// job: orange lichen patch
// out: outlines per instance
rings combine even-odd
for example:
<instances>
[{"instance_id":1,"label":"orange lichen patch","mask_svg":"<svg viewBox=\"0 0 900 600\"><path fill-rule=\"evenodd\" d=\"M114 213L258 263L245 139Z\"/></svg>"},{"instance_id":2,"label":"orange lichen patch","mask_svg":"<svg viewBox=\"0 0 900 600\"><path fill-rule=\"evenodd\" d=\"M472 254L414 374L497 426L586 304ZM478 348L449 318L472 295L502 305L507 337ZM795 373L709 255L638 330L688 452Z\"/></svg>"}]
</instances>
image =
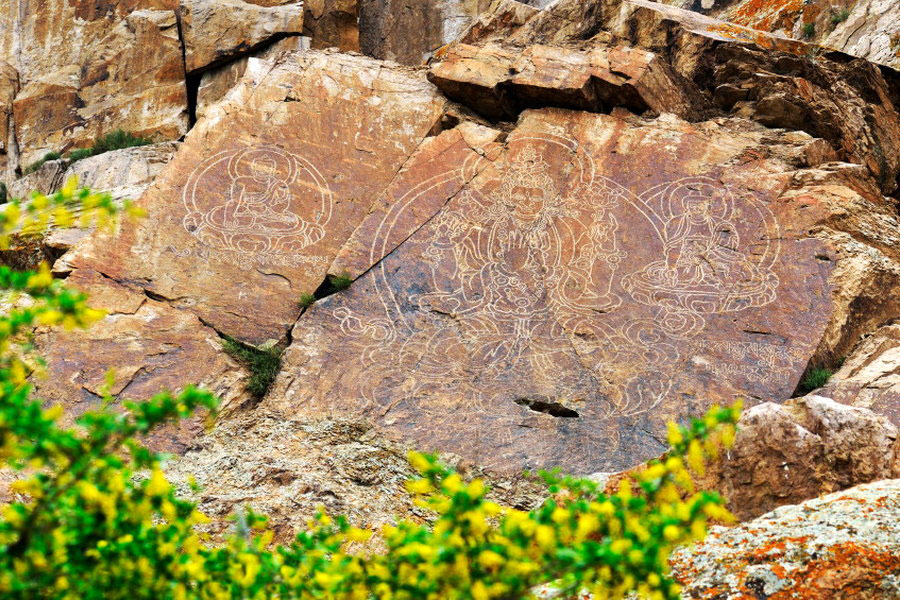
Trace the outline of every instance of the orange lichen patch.
<instances>
[{"instance_id":1,"label":"orange lichen patch","mask_svg":"<svg viewBox=\"0 0 900 600\"><path fill-rule=\"evenodd\" d=\"M813 560L788 575L793 584L771 596L769 600L805 599L873 597L872 594L881 588L881 584L887 575L900 572L900 555L885 551L880 551L852 542L845 542L829 547L821 558Z\"/></svg>"},{"instance_id":2,"label":"orange lichen patch","mask_svg":"<svg viewBox=\"0 0 900 600\"><path fill-rule=\"evenodd\" d=\"M722 22L709 27L708 31L725 39L754 44L763 49L780 51L798 55L805 55L812 46L803 42L777 36L761 31L739 26L730 23Z\"/></svg>"},{"instance_id":3,"label":"orange lichen patch","mask_svg":"<svg viewBox=\"0 0 900 600\"><path fill-rule=\"evenodd\" d=\"M780 28L791 29L796 22L797 17L803 13L806 6L804 0L748 0L738 6L729 17L735 23L767 31Z\"/></svg>"}]
</instances>

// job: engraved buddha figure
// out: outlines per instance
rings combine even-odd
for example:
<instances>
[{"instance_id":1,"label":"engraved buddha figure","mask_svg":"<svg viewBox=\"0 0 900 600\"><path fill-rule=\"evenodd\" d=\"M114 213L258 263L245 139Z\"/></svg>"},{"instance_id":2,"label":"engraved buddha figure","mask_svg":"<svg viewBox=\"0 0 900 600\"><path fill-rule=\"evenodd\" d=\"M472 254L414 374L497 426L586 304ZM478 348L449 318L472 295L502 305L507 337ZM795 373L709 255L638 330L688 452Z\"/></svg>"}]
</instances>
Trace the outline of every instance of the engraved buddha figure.
<instances>
[{"instance_id":1,"label":"engraved buddha figure","mask_svg":"<svg viewBox=\"0 0 900 600\"><path fill-rule=\"evenodd\" d=\"M290 211L291 205L291 194L289 186L279 175L278 166L274 158L267 156L259 156L251 159L247 169L250 172L239 176L233 180L228 197L223 208L224 226L229 229L243 229L262 232L281 232L296 229L300 224L300 219Z\"/></svg>"},{"instance_id":2,"label":"engraved buddha figure","mask_svg":"<svg viewBox=\"0 0 900 600\"><path fill-rule=\"evenodd\" d=\"M735 274L735 268L746 262L739 248L739 237L733 224L714 215L710 199L698 193L686 196L683 201L684 213L673 218L666 227L665 264L664 278L666 284L680 288L692 286L711 286L727 290L730 278Z\"/></svg>"}]
</instances>

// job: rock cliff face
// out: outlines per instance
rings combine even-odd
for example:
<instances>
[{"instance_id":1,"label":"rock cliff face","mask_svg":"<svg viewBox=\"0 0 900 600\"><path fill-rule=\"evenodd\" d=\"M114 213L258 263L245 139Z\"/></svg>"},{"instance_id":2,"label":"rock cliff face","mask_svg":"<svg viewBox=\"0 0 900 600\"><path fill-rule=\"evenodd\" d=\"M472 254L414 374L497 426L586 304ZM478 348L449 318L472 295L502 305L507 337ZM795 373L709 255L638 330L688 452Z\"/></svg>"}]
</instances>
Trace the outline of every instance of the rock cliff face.
<instances>
[{"instance_id":1,"label":"rock cliff face","mask_svg":"<svg viewBox=\"0 0 900 600\"><path fill-rule=\"evenodd\" d=\"M795 38L812 40L826 47L869 59L874 62L900 68L900 5L891 0L854 0L824 1L774 0L770 1L752 0L665 0L665 3L699 11L717 18L756 29L779 33Z\"/></svg>"},{"instance_id":2,"label":"rock cliff face","mask_svg":"<svg viewBox=\"0 0 900 600\"><path fill-rule=\"evenodd\" d=\"M78 411L97 404L107 368L118 368L117 396L136 398L197 381L223 396L226 409L210 434L196 421L160 433L151 443L179 455L168 467L182 481L193 471L207 488L201 502L217 516L248 500L269 511L285 538L321 502L370 522L416 513L402 493L404 447L451 452L465 469L490 474L502 500L528 507L537 498L518 475L522 470L558 466L582 474L628 469L664 450L665 424L742 397L750 405L734 452L708 475L708 484L726 491L734 511L747 520L778 506L897 474L897 324L900 313L900 75L849 33L840 53L768 31L795 32L785 19L725 22L697 12L645 0L436 2L420 12L399 1L186 1L17 2L3 6L0 44L0 166L14 196L34 188L50 191L75 172L85 183L139 199L148 217L117 232L27 241L1 256L7 263L30 264L37 257L58 258L53 269L110 311L108 319L89 332L37 333L54 377L35 383L42 396ZM248 372L221 349L225 335L255 346L284 348L280 375L266 397L252 400L243 385ZM169 141L80 160L51 160L25 177L21 169L50 152L88 146L96 136L118 128ZM816 395L790 400L815 366L838 371ZM707 9L736 15L743 2Z\"/></svg>"}]
</instances>

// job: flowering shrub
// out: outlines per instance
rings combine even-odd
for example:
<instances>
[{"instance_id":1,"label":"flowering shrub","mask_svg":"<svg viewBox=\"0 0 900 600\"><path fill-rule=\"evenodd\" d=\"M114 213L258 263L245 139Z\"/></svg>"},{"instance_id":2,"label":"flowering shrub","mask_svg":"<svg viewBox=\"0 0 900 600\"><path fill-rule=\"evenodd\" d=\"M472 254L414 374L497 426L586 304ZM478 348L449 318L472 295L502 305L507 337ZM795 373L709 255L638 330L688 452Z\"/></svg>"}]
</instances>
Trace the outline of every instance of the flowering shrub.
<instances>
[{"instance_id":1,"label":"flowering shrub","mask_svg":"<svg viewBox=\"0 0 900 600\"><path fill-rule=\"evenodd\" d=\"M0 289L28 300L0 318L0 455L9 468L23 472L12 486L19 499L4 506L0 520L0 594L4 598L139 599L300 598L364 600L525 598L538 585L551 582L563 595L588 590L598 598L621 598L632 591L653 599L677 598L680 587L667 576L668 555L678 545L704 537L708 520L730 518L717 494L693 491L689 469L696 471L733 437L739 408L714 408L688 426L670 425L668 455L622 483L616 494L605 495L596 482L545 472L550 500L529 513L486 500L487 486L480 480L466 481L431 455L411 453L408 458L420 476L406 484L416 503L435 515L428 525L406 521L374 531L354 527L344 518L319 513L289 546L275 546L265 518L251 511L237 519L235 532L222 544L210 545L194 528L207 520L193 503L178 499L160 468L160 458L136 440L164 422L189 415L198 407L216 408L212 395L190 387L177 394L164 393L145 402L122 402L120 409L89 412L78 418L73 429L60 425L61 407L44 408L30 396L27 334L33 325L87 327L103 316L86 305L86 298L52 278L46 267L35 273L19 273L0 266ZM75 204L83 224L109 220L120 212L109 197L79 190L72 181L58 194L9 205L0 215L0 237L17 230L71 224ZM351 546L379 535L383 552L372 554L352 552Z\"/></svg>"}]
</instances>

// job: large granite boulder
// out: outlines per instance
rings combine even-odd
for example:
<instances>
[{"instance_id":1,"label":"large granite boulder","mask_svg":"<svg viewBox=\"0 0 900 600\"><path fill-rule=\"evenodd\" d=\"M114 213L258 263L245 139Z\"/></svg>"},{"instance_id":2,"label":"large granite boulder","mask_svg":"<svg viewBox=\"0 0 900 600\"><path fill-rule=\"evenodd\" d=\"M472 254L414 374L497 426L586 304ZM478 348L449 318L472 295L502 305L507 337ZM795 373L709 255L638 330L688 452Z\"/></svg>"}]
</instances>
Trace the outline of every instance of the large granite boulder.
<instances>
[{"instance_id":1,"label":"large granite boulder","mask_svg":"<svg viewBox=\"0 0 900 600\"><path fill-rule=\"evenodd\" d=\"M900 424L900 324L893 323L884 326L864 337L842 363L840 368L819 393L844 403L871 409L889 416L895 423Z\"/></svg>"},{"instance_id":2,"label":"large granite boulder","mask_svg":"<svg viewBox=\"0 0 900 600\"><path fill-rule=\"evenodd\" d=\"M719 598L725 600L760 598L775 600L795 598L877 600L900 597L900 480L894 479L864 485L792 506L785 506L735 528L714 527L705 541L677 552L672 559L673 575L685 585L681 596L685 598Z\"/></svg>"},{"instance_id":3,"label":"large granite boulder","mask_svg":"<svg viewBox=\"0 0 900 600\"><path fill-rule=\"evenodd\" d=\"M821 396L812 395L792 400L783 405L768 402L749 408L740 420L734 446L717 461L713 462L698 483L705 489L716 490L727 499L729 509L742 521L752 519L779 506L798 503L825 494L882 479L900 478L900 439L897 428L886 418L866 409L843 405Z\"/></svg>"}]
</instances>

